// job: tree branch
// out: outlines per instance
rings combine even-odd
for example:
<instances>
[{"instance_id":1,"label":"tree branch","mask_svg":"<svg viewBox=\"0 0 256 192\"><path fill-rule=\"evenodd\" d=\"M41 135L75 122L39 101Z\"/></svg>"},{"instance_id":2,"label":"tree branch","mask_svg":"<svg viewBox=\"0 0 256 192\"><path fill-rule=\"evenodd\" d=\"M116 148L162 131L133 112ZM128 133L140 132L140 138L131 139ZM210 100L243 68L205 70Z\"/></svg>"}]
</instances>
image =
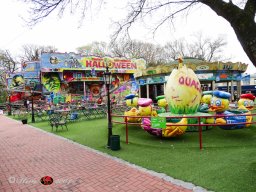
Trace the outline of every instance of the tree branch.
<instances>
[{"instance_id":1,"label":"tree branch","mask_svg":"<svg viewBox=\"0 0 256 192\"><path fill-rule=\"evenodd\" d=\"M239 19L240 15L242 15L244 11L237 6L232 3L232 1L231 1L228 3L225 2L221 0L198 0L202 3L210 7L217 15L221 16L226 19L226 20L230 22L231 25Z\"/></svg>"},{"instance_id":2,"label":"tree branch","mask_svg":"<svg viewBox=\"0 0 256 192\"><path fill-rule=\"evenodd\" d=\"M247 2L245 6L244 11L247 13L245 14L252 15L250 16L254 18L256 13L256 1L254 0L247 0Z\"/></svg>"}]
</instances>

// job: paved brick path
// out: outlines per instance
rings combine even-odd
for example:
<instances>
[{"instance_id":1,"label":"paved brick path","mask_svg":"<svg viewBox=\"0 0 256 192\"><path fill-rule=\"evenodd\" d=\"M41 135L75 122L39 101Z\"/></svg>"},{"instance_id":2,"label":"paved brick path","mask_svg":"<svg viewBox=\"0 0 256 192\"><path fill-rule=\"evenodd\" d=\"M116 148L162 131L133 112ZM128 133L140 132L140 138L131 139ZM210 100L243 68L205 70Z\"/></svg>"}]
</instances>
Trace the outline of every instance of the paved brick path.
<instances>
[{"instance_id":1,"label":"paved brick path","mask_svg":"<svg viewBox=\"0 0 256 192\"><path fill-rule=\"evenodd\" d=\"M205 191L193 185L176 180L176 185L168 181L173 179L169 177L160 178L156 173L155 175L150 172L114 159L108 156L69 141L52 135L31 127L28 125L22 125L19 121L12 120L0 114L0 191L25 191L40 191L44 192L49 191L76 191L89 192L93 191L100 192L111 192L115 191L122 192L139 192L141 191L156 192L160 191L165 192L169 191L174 192L180 191L181 192L198 191ZM54 181L52 185L42 185L39 180L44 176L51 176Z\"/></svg>"}]
</instances>

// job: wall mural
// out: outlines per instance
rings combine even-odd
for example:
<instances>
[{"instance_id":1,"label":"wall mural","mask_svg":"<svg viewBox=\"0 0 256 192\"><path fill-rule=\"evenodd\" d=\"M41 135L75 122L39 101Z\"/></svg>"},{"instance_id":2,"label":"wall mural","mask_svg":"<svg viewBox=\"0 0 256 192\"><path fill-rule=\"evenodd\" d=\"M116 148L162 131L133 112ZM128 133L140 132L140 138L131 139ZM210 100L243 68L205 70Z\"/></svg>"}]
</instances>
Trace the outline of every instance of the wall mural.
<instances>
[{"instance_id":1,"label":"wall mural","mask_svg":"<svg viewBox=\"0 0 256 192\"><path fill-rule=\"evenodd\" d=\"M10 84L10 88L15 88L20 87L25 85L25 81L23 76L20 74L15 75L13 76Z\"/></svg>"},{"instance_id":2,"label":"wall mural","mask_svg":"<svg viewBox=\"0 0 256 192\"><path fill-rule=\"evenodd\" d=\"M44 87L47 91L56 93L60 91L60 87L61 81L58 73L44 73L42 76L42 83Z\"/></svg>"},{"instance_id":3,"label":"wall mural","mask_svg":"<svg viewBox=\"0 0 256 192\"><path fill-rule=\"evenodd\" d=\"M89 86L90 90L90 92L94 98L95 97L100 96L100 90L101 86L98 84L93 84Z\"/></svg>"}]
</instances>

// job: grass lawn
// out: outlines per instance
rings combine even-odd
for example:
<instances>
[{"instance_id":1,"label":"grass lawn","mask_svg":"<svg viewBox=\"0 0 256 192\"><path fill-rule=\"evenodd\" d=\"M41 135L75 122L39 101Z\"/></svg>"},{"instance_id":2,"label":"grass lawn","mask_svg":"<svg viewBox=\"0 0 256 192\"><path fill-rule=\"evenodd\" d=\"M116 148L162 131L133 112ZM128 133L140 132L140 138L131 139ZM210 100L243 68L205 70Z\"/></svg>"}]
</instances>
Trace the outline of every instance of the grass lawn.
<instances>
[{"instance_id":1,"label":"grass lawn","mask_svg":"<svg viewBox=\"0 0 256 192\"><path fill-rule=\"evenodd\" d=\"M244 129L227 131L217 127L203 132L203 149L200 151L199 147L198 132L189 132L178 138L162 139L152 136L137 126L129 126L129 144L125 144L125 125L113 124L113 134L120 134L121 142L121 150L117 151L113 151L105 148L107 141L107 119L86 120L87 121L73 122L68 124L69 131L65 131L53 132L56 134L82 144L125 160L135 164L157 172L164 173L172 177L186 181L217 192L256 192L256 126L252 126ZM32 125L41 129L51 132L51 128L47 122L39 122Z\"/></svg>"}]
</instances>

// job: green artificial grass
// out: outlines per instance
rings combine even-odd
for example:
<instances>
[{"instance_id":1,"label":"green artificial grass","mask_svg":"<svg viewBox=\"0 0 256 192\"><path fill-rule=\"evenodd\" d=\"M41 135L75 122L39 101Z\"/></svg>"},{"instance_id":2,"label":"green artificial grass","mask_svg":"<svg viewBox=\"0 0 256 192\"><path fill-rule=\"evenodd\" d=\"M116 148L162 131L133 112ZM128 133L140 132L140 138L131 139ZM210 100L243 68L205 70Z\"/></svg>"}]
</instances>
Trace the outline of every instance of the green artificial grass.
<instances>
[{"instance_id":1,"label":"green artificial grass","mask_svg":"<svg viewBox=\"0 0 256 192\"><path fill-rule=\"evenodd\" d=\"M188 132L177 138L162 139L151 135L146 132L138 126L129 125L129 144L125 144L125 125L119 124L113 124L113 134L120 135L121 143L121 150L117 151L113 151L106 148L107 140L107 119L96 119L68 123L69 132L64 129L53 133L98 150L120 158L135 164L160 173L164 173L174 178L189 182L207 189L219 192L239 192L243 191L250 192L254 192L256 188L256 127L254 126L238 130L225 130L215 127L210 130L204 131L202 135L203 145L203 149L199 150L199 137L198 132ZM51 132L51 128L47 121L31 124L34 126L47 131Z\"/></svg>"}]
</instances>

